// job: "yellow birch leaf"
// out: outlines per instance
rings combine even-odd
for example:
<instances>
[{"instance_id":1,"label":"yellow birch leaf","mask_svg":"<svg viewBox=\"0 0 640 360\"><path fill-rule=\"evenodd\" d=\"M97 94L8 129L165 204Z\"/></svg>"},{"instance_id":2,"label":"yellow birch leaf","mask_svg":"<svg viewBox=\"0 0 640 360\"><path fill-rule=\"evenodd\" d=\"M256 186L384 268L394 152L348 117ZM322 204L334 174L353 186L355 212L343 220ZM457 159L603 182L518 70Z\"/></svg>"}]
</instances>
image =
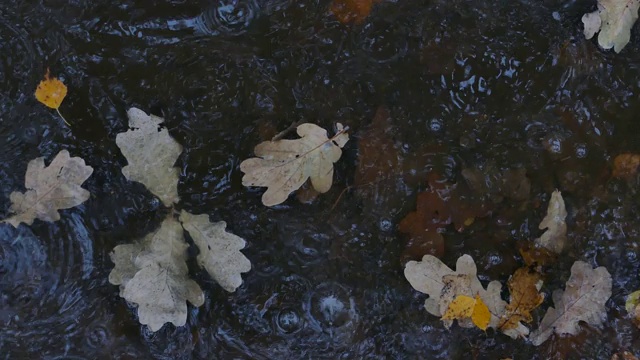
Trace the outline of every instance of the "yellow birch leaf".
<instances>
[{"instance_id":1,"label":"yellow birch leaf","mask_svg":"<svg viewBox=\"0 0 640 360\"><path fill-rule=\"evenodd\" d=\"M491 315L487 306L482 300L479 295L476 295L475 299L465 295L458 295L450 304L442 318L444 320L449 320L470 318L477 327L485 331L488 326L490 321Z\"/></svg>"},{"instance_id":2,"label":"yellow birch leaf","mask_svg":"<svg viewBox=\"0 0 640 360\"><path fill-rule=\"evenodd\" d=\"M48 107L52 108L57 110L60 106L64 99L67 93L67 87L58 79L54 77L50 77L49 69L48 68L45 75L45 79L40 82L36 90L35 95L37 100Z\"/></svg>"}]
</instances>

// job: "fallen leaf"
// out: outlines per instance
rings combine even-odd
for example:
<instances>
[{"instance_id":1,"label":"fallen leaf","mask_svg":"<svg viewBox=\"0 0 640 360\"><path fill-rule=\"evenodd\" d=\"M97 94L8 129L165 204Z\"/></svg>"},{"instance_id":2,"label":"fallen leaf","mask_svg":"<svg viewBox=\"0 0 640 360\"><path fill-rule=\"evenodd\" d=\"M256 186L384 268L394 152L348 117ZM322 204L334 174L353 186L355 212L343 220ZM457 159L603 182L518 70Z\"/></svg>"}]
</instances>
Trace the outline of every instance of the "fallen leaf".
<instances>
[{"instance_id":1,"label":"fallen leaf","mask_svg":"<svg viewBox=\"0 0 640 360\"><path fill-rule=\"evenodd\" d=\"M16 191L12 192L10 196L11 205L9 212L15 215L2 221L17 227L22 222L30 226L36 218L45 221L56 221L60 219L58 210L71 208L81 204L89 198L90 193L81 186L93 172L93 168L86 165L83 159L78 157L70 157L68 150L61 150L46 168L44 162L44 157L37 158L29 162L25 176L25 187L27 191L23 193Z\"/></svg>"},{"instance_id":2,"label":"fallen leaf","mask_svg":"<svg viewBox=\"0 0 640 360\"><path fill-rule=\"evenodd\" d=\"M48 107L58 110L67 94L67 87L58 79L54 77L50 77L50 72L48 68L44 80L41 81L37 87L35 94L37 100Z\"/></svg>"},{"instance_id":3,"label":"fallen leaf","mask_svg":"<svg viewBox=\"0 0 640 360\"><path fill-rule=\"evenodd\" d=\"M186 260L188 246L184 240L182 227L178 221L170 217L165 219L158 230L149 234L138 243L133 245L129 244L116 246L111 255L112 260L116 265L109 277L109 281L115 285L121 285L120 296L133 303L138 305L138 315L140 323L148 326L151 331L158 331L165 323L170 322L177 326L182 326L186 323L187 313L186 300L195 306L201 306L204 302L204 295L198 284L189 278Z\"/></svg>"},{"instance_id":4,"label":"fallen leaf","mask_svg":"<svg viewBox=\"0 0 640 360\"><path fill-rule=\"evenodd\" d=\"M524 262L527 266L536 267L545 267L556 262L559 255L543 247L530 246L530 241L529 244L524 244L519 250Z\"/></svg>"},{"instance_id":5,"label":"fallen leaf","mask_svg":"<svg viewBox=\"0 0 640 360\"><path fill-rule=\"evenodd\" d=\"M375 0L333 0L330 8L335 17L343 24L352 24L350 23L360 24L367 18L371 11Z\"/></svg>"},{"instance_id":6,"label":"fallen leaf","mask_svg":"<svg viewBox=\"0 0 640 360\"><path fill-rule=\"evenodd\" d=\"M630 352L628 351L622 351L624 352L617 353L612 356L611 360L638 360L638 358Z\"/></svg>"},{"instance_id":7,"label":"fallen leaf","mask_svg":"<svg viewBox=\"0 0 640 360\"><path fill-rule=\"evenodd\" d=\"M630 316L640 325L640 289L628 295L625 305L625 308Z\"/></svg>"},{"instance_id":8,"label":"fallen leaf","mask_svg":"<svg viewBox=\"0 0 640 360\"><path fill-rule=\"evenodd\" d=\"M598 41L599 45L605 49L609 49L613 48L617 54L626 46L630 39L631 29L638 17L638 10L640 6L640 0L598 0L598 9L594 12L585 14L582 18L584 26L584 34L587 39L591 39L599 30Z\"/></svg>"},{"instance_id":9,"label":"fallen leaf","mask_svg":"<svg viewBox=\"0 0 640 360\"><path fill-rule=\"evenodd\" d=\"M240 168L245 174L242 180L244 186L254 186L267 187L267 191L262 195L262 203L267 206L273 206L284 202L290 193L299 188L309 178L314 189L321 193L325 193L330 189L333 179L333 164L340 159L342 153L341 149L348 140L348 136L340 123L337 127L338 132L333 138L329 139L325 130L314 124L306 123L298 126L297 132L301 139L291 140L265 141L255 147L254 152L258 157L245 160L240 164Z\"/></svg>"},{"instance_id":10,"label":"fallen leaf","mask_svg":"<svg viewBox=\"0 0 640 360\"><path fill-rule=\"evenodd\" d=\"M576 261L571 268L571 275L566 284L566 290L555 290L552 296L555 306L549 309L542 320L538 329L531 334L529 338L534 345L538 346L548 339L554 332L558 334L576 334L580 331L579 322L583 321L591 325L597 326L603 323L606 317L606 311L605 304L611 295L612 287L612 277L604 267L593 268L587 263L580 261Z\"/></svg>"},{"instance_id":11,"label":"fallen leaf","mask_svg":"<svg viewBox=\"0 0 640 360\"><path fill-rule=\"evenodd\" d=\"M131 130L116 135L116 143L129 163L121 171L127 179L142 183L155 195L159 197L165 206L169 206L179 201L177 187L179 176L179 169L173 165L182 151L182 146L175 141L169 134L166 128L158 129L164 120L154 115L149 115L137 108L130 108L127 113Z\"/></svg>"},{"instance_id":12,"label":"fallen leaf","mask_svg":"<svg viewBox=\"0 0 640 360\"><path fill-rule=\"evenodd\" d=\"M542 283L542 276L537 272L528 267L524 267L516 270L514 274L509 278L508 285L510 296L510 300L505 309L505 313L501 317L499 329L511 336L507 330L511 330L520 328L520 322L525 322L527 323L532 321L531 311L538 307L544 300L544 295L539 293ZM525 336L528 334L513 334L517 336Z\"/></svg>"},{"instance_id":13,"label":"fallen leaf","mask_svg":"<svg viewBox=\"0 0 640 360\"><path fill-rule=\"evenodd\" d=\"M403 201L404 197L400 188L403 181L399 181L402 174L399 150L390 134L394 133L389 112L386 107L380 106L377 110L371 124L362 132L358 141L358 160L354 176L354 186L357 194L361 200L364 207L373 211L378 210L382 212L388 211L389 203Z\"/></svg>"},{"instance_id":14,"label":"fallen leaf","mask_svg":"<svg viewBox=\"0 0 640 360\"><path fill-rule=\"evenodd\" d=\"M535 244L545 248L557 254L561 253L566 243L567 239L566 235L567 229L565 220L567 215L565 204L560 191L555 190L552 194L547 210L547 213L539 225L539 230L547 229L542 235L541 237L535 240Z\"/></svg>"},{"instance_id":15,"label":"fallen leaf","mask_svg":"<svg viewBox=\"0 0 640 360\"><path fill-rule=\"evenodd\" d=\"M627 180L631 180L637 175L640 164L640 154L634 154L626 153L617 155L614 160L612 175L615 178L622 178Z\"/></svg>"},{"instance_id":16,"label":"fallen leaf","mask_svg":"<svg viewBox=\"0 0 640 360\"><path fill-rule=\"evenodd\" d=\"M405 277L416 290L429 295L429 298L425 300L425 309L430 313L439 317L443 316L451 303L460 295L471 297L478 295L486 306L491 314L488 327L496 327L500 316L504 311L506 304L500 297L501 285L498 281L491 281L485 290L477 277L477 268L471 256L463 255L457 260L456 271L451 270L436 257L426 254L420 262L410 261L405 266L404 273ZM458 324L462 327L472 327L475 325L468 319L459 319ZM442 319L446 327L451 326L452 320Z\"/></svg>"},{"instance_id":17,"label":"fallen leaf","mask_svg":"<svg viewBox=\"0 0 640 360\"><path fill-rule=\"evenodd\" d=\"M475 298L464 295L459 295L451 302L442 318L450 320L459 319L471 318L472 322L480 329L484 330L488 327L491 315L487 306L486 306L478 294Z\"/></svg>"},{"instance_id":18,"label":"fallen leaf","mask_svg":"<svg viewBox=\"0 0 640 360\"><path fill-rule=\"evenodd\" d=\"M204 214L200 215L193 215L183 210L180 215L180 220L184 228L191 236L200 251L198 258L199 264L205 268L212 278L216 280L226 291L233 292L242 284L242 280L241 273L248 272L251 268L251 263L240 251L245 245L245 240L235 235L225 231L226 225L224 221L214 223L210 223L208 215Z\"/></svg>"}]
</instances>

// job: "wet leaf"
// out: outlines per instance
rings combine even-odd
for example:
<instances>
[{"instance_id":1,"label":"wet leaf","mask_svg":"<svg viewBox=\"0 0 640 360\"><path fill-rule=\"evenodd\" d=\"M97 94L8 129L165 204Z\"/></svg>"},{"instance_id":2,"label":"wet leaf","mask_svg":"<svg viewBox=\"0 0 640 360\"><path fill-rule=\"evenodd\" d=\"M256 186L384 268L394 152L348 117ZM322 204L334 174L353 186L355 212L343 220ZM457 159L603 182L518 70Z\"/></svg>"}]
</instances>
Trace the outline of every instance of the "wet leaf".
<instances>
[{"instance_id":1,"label":"wet leaf","mask_svg":"<svg viewBox=\"0 0 640 360\"><path fill-rule=\"evenodd\" d=\"M541 247L532 247L527 244L523 244L525 245L519 249L519 251L524 261L527 266L536 267L545 267L556 262L558 257L557 254L545 248Z\"/></svg>"},{"instance_id":2,"label":"wet leaf","mask_svg":"<svg viewBox=\"0 0 640 360\"><path fill-rule=\"evenodd\" d=\"M617 155L614 160L612 175L615 178L622 178L627 180L631 180L637 175L640 164L640 154L634 154L626 153Z\"/></svg>"},{"instance_id":3,"label":"wet leaf","mask_svg":"<svg viewBox=\"0 0 640 360\"><path fill-rule=\"evenodd\" d=\"M224 221L214 223L210 223L208 215L204 214L200 215L193 215L183 210L180 215L180 220L184 228L190 235L200 251L198 258L199 264L205 268L212 278L216 280L226 291L233 292L242 284L242 280L241 273L248 272L251 268L251 263L240 251L245 245L244 239L225 231L226 225Z\"/></svg>"},{"instance_id":4,"label":"wet leaf","mask_svg":"<svg viewBox=\"0 0 640 360\"><path fill-rule=\"evenodd\" d=\"M48 107L58 110L67 94L67 87L58 79L54 77L50 77L50 72L48 68L44 80L41 81L37 87L35 94L37 100Z\"/></svg>"},{"instance_id":5,"label":"wet leaf","mask_svg":"<svg viewBox=\"0 0 640 360\"><path fill-rule=\"evenodd\" d=\"M567 240L566 234L567 228L565 220L567 215L565 204L560 191L557 190L552 193L550 201L547 209L547 213L539 225L539 230L547 229L542 235L541 237L535 240L535 244L558 254L562 252Z\"/></svg>"},{"instance_id":6,"label":"wet leaf","mask_svg":"<svg viewBox=\"0 0 640 360\"><path fill-rule=\"evenodd\" d=\"M120 285L120 296L138 306L139 323L147 325L151 331L158 331L165 323L170 322L177 326L182 326L186 323L187 313L187 301L196 306L201 306L204 302L204 295L198 284L188 278L188 270L186 262L186 251L188 246L184 240L182 227L178 221L170 217L163 222L158 230L145 236L139 243L116 246L111 255L112 260L116 265L109 277L109 281L115 285Z\"/></svg>"},{"instance_id":7,"label":"wet leaf","mask_svg":"<svg viewBox=\"0 0 640 360\"><path fill-rule=\"evenodd\" d=\"M531 311L538 307L544 300L544 295L539 293L542 283L542 276L537 272L528 267L518 268L508 281L508 286L510 294L510 300L505 309L505 313L501 317L499 329L514 338L527 336L528 332L524 333L518 333L512 330L522 328L520 322L525 322L527 323L532 321Z\"/></svg>"},{"instance_id":8,"label":"wet leaf","mask_svg":"<svg viewBox=\"0 0 640 360\"><path fill-rule=\"evenodd\" d=\"M619 353L614 354L611 358L611 360L638 360L638 358L628 351L624 351Z\"/></svg>"},{"instance_id":9,"label":"wet leaf","mask_svg":"<svg viewBox=\"0 0 640 360\"><path fill-rule=\"evenodd\" d=\"M458 296L463 295L470 297L479 296L487 307L491 315L488 326L496 327L500 316L504 311L506 304L500 297L501 285L498 281L491 281L485 290L477 277L477 268L471 256L465 254L459 258L456 265L456 271L452 270L435 257L430 255L425 255L421 262L411 261L406 264L404 271L405 277L416 290L429 295L429 298L425 300L425 309L431 314L441 317L445 314L450 305ZM469 319L459 319L458 324L462 327L473 327L474 323ZM452 321L448 319L442 319L446 327L451 326Z\"/></svg>"},{"instance_id":10,"label":"wet leaf","mask_svg":"<svg viewBox=\"0 0 640 360\"><path fill-rule=\"evenodd\" d=\"M343 24L349 24L353 23L358 24L362 23L369 15L376 0L333 0L330 8L335 17Z\"/></svg>"},{"instance_id":11,"label":"wet leaf","mask_svg":"<svg viewBox=\"0 0 640 360\"><path fill-rule=\"evenodd\" d=\"M158 129L164 120L154 115L149 115L137 108L130 108L127 113L131 130L116 135L116 143L129 163L121 170L127 179L142 183L155 195L159 197L165 206L169 206L179 201L177 187L180 168L174 167L175 162L182 151L182 147L171 137L166 129Z\"/></svg>"},{"instance_id":12,"label":"wet leaf","mask_svg":"<svg viewBox=\"0 0 640 360\"><path fill-rule=\"evenodd\" d=\"M598 0L598 9L594 12L585 14L582 18L584 26L584 34L587 39L591 39L599 30L598 41L599 45L605 49L609 49L613 48L617 54L626 46L630 39L631 29L638 17L638 10L640 6L640 0Z\"/></svg>"},{"instance_id":13,"label":"wet leaf","mask_svg":"<svg viewBox=\"0 0 640 360\"><path fill-rule=\"evenodd\" d=\"M273 206L284 202L290 193L298 189L309 178L314 189L321 193L325 193L330 189L333 179L333 164L340 159L342 153L341 149L349 139L342 125L338 124L338 133L331 139L327 138L327 131L314 124L306 123L298 126L297 132L301 139L291 140L265 141L255 147L254 152L257 157L245 160L240 164L240 168L245 174L242 180L244 186L254 186L267 187L267 191L262 195L262 203L267 206Z\"/></svg>"},{"instance_id":14,"label":"wet leaf","mask_svg":"<svg viewBox=\"0 0 640 360\"><path fill-rule=\"evenodd\" d=\"M603 323L606 317L606 311L605 304L611 295L612 287L612 277L604 267L593 268L587 263L580 261L576 261L571 268L571 275L566 284L565 290L556 290L553 294L554 307L548 309L537 330L530 335L530 339L534 345L538 346L548 339L554 333L575 335L580 331L579 322L583 321L591 325L597 326Z\"/></svg>"},{"instance_id":15,"label":"wet leaf","mask_svg":"<svg viewBox=\"0 0 640 360\"><path fill-rule=\"evenodd\" d=\"M2 221L17 227L22 222L30 226L36 218L44 221L56 221L60 219L58 210L71 208L80 205L89 198L90 193L81 186L93 172L93 168L86 165L83 159L78 157L70 157L68 150L61 150L46 168L44 162L44 157L37 158L29 162L25 177L26 193L15 191L11 193L10 200L12 204L9 210L14 215Z\"/></svg>"},{"instance_id":16,"label":"wet leaf","mask_svg":"<svg viewBox=\"0 0 640 360\"><path fill-rule=\"evenodd\" d=\"M450 320L459 319L471 318L472 322L480 329L484 330L488 327L491 315L487 306L486 306L478 294L475 298L464 295L459 295L451 302L442 318Z\"/></svg>"},{"instance_id":17,"label":"wet leaf","mask_svg":"<svg viewBox=\"0 0 640 360\"><path fill-rule=\"evenodd\" d=\"M639 326L640 324L640 289L628 295L625 305L625 308L629 315L636 321Z\"/></svg>"}]
</instances>

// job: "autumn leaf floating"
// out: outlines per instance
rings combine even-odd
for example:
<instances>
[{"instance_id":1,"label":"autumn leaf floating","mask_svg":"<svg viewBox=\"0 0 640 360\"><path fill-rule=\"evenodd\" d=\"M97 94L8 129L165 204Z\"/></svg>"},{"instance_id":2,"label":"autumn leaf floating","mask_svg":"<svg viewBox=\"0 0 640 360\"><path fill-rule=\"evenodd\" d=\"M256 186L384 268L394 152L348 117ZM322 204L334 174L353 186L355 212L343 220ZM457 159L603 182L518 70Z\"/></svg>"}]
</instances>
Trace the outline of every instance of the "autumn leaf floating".
<instances>
[{"instance_id":1,"label":"autumn leaf floating","mask_svg":"<svg viewBox=\"0 0 640 360\"><path fill-rule=\"evenodd\" d=\"M491 315L487 306L477 294L475 298L464 295L458 295L450 304L442 318L447 320L471 318L472 322L479 328L486 331L490 321Z\"/></svg>"},{"instance_id":2,"label":"autumn leaf floating","mask_svg":"<svg viewBox=\"0 0 640 360\"><path fill-rule=\"evenodd\" d=\"M211 222L206 214L195 215L183 210L178 214L170 213L157 230L132 243L115 246L110 256L115 265L109 276L110 283L120 286L120 296L137 306L140 323L147 325L151 331L157 331L166 323L170 322L177 326L185 325L187 316L187 302L198 307L204 303L204 293L198 284L189 278L187 265L188 247L184 234L186 230L199 250L198 262L225 291L234 292L242 283L241 274L251 270L251 263L240 251L246 244L244 239L225 231L226 225L225 221ZM183 148L171 137L166 129L157 130L163 119L146 113L139 109L133 108L127 112L132 130L117 135L116 142L129 163L122 171L127 178L142 183L167 206L173 208L180 200L177 189L179 171L174 165Z\"/></svg>"},{"instance_id":3,"label":"autumn leaf floating","mask_svg":"<svg viewBox=\"0 0 640 360\"><path fill-rule=\"evenodd\" d=\"M640 328L640 289L628 295L625 305L625 308L629 315Z\"/></svg>"},{"instance_id":4,"label":"autumn leaf floating","mask_svg":"<svg viewBox=\"0 0 640 360\"><path fill-rule=\"evenodd\" d=\"M446 327L451 326L451 321L456 318L460 327L471 327L475 325L483 330L490 327L501 331L512 338L529 336L529 329L521 323L532 321L531 311L538 307L545 298L539 292L542 284L540 275L528 268L519 268L509 280L510 302L508 303L501 298L501 283L493 280L484 289L477 276L477 268L472 258L468 255L463 255L458 259L455 272L438 259L426 254L420 262L411 261L406 264L404 271L405 277L416 290L430 296L425 300L425 308L429 313L441 317ZM586 263L577 260L572 267L572 273L567 283L565 291L557 290L553 296L556 307L548 310L538 329L528 337L534 345L540 345L554 332L560 334L576 334L579 330L578 322L583 321L596 326L603 322L606 315L605 303L611 295L611 277L604 267L593 269Z\"/></svg>"},{"instance_id":5,"label":"autumn leaf floating","mask_svg":"<svg viewBox=\"0 0 640 360\"><path fill-rule=\"evenodd\" d=\"M613 48L617 54L626 46L630 39L631 29L638 17L638 10L640 6L640 0L598 0L598 7L596 11L586 14L581 18L584 25L584 34L586 39L590 39L599 31L598 42L603 49L609 49Z\"/></svg>"},{"instance_id":6,"label":"autumn leaf floating","mask_svg":"<svg viewBox=\"0 0 640 360\"><path fill-rule=\"evenodd\" d=\"M313 188L320 193L325 193L331 188L333 177L333 163L338 161L342 153L341 149L347 142L349 138L345 128L341 124L337 123L337 132L332 138L328 138L326 130L314 124L306 123L297 126L297 134L302 138L293 140L264 141L255 147L254 152L257 157L245 160L240 164L240 168L245 174L242 180L243 186L252 186L267 187L267 191L262 195L262 203L267 206L277 205L285 201L290 193L300 188L306 180L310 179Z\"/></svg>"},{"instance_id":7,"label":"autumn leaf floating","mask_svg":"<svg viewBox=\"0 0 640 360\"><path fill-rule=\"evenodd\" d=\"M44 157L37 158L29 162L25 177L26 193L15 191L11 193L10 198L12 204L9 210L14 215L2 221L17 227L21 223L31 225L36 218L41 220L50 222L60 220L60 215L58 210L71 208L79 205L89 199L90 193L81 186L93 172L93 168L86 165L83 159L78 157L70 157L68 150L62 150L54 158L49 165L45 167Z\"/></svg>"},{"instance_id":8,"label":"autumn leaf floating","mask_svg":"<svg viewBox=\"0 0 640 360\"><path fill-rule=\"evenodd\" d=\"M48 68L45 75L45 79L40 82L35 92L35 96L37 100L48 107L56 110L59 115L68 126L69 124L58 110L67 94L67 87L58 79L54 77L50 77L50 72Z\"/></svg>"},{"instance_id":9,"label":"autumn leaf floating","mask_svg":"<svg viewBox=\"0 0 640 360\"><path fill-rule=\"evenodd\" d=\"M560 191L555 190L551 196L547 210L547 213L539 225L539 229L546 230L541 237L535 240L535 244L557 254L561 253L565 246L567 239L567 228L565 220L567 215L567 213L564 201Z\"/></svg>"},{"instance_id":10,"label":"autumn leaf floating","mask_svg":"<svg viewBox=\"0 0 640 360\"><path fill-rule=\"evenodd\" d=\"M330 9L334 16L343 24L360 24L369 16L374 4L378 0L333 0Z\"/></svg>"}]
</instances>

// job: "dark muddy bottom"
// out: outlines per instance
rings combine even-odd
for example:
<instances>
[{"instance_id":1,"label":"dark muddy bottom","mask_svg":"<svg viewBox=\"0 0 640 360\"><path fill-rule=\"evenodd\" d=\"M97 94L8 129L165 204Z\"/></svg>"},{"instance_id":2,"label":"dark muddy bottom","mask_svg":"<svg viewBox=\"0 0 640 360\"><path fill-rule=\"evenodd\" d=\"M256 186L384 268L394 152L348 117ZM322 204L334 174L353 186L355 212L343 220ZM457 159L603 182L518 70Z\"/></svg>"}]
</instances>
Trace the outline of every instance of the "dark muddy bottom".
<instances>
[{"instance_id":1,"label":"dark muddy bottom","mask_svg":"<svg viewBox=\"0 0 640 360\"><path fill-rule=\"evenodd\" d=\"M83 159L96 170L86 184L93 197L82 206L62 212L62 221L15 228L0 224L0 359L417 359L609 359L617 350L640 350L640 332L625 315L625 295L640 287L638 179L612 180L609 175L613 157L622 152L639 153L640 26L633 29L631 42L620 55L603 51L582 36L580 17L595 8L595 1L474 1L452 0L380 2L362 24L345 26L329 13L329 1L245 0L225 1L7 1L0 3L0 218L7 216L10 191L22 189L27 162L42 155L50 159L62 148ZM397 231L398 222L415 207L417 193L425 188L428 174L435 173L452 182L463 182L462 169L478 169L488 178L484 197L491 197L492 210L459 233L452 224L446 228L443 261L450 266L465 252L475 258L482 281L505 280L522 264L516 244L535 238L551 191L561 189L569 211L569 244L566 254L552 268L544 288L548 301L534 313L534 328L550 304L550 291L563 286L575 259L606 267L615 279L606 322L601 329L584 325L580 335L564 338L554 336L538 348L491 330L444 328L440 320L423 310L424 295L414 291L402 275L403 263L420 255L407 250L407 236ZM125 180L119 169L127 163L115 145L115 134L126 130L126 111L131 105L165 117L170 133L186 148L178 163L182 170L179 190L185 209L227 221L230 230L249 241L245 253L254 266L237 292L229 295L192 263L190 269L207 294L204 306L190 309L186 327L167 325L155 334L138 324L134 311L106 280L113 265L108 254L118 244L128 243L160 224L163 215L158 202L143 186ZM333 188L308 205L293 198L272 210L260 204L261 190L243 188L238 163L252 155L253 146L301 119L329 129L338 121L351 127L351 137L337 166ZM398 149L404 175L362 194L353 185L359 143L379 107L389 109L392 144ZM60 110L73 126L67 128L57 115L37 102L32 93L47 67L68 85L69 93ZM505 196L497 181L506 169L524 169L532 189L523 196Z\"/></svg>"}]
</instances>

